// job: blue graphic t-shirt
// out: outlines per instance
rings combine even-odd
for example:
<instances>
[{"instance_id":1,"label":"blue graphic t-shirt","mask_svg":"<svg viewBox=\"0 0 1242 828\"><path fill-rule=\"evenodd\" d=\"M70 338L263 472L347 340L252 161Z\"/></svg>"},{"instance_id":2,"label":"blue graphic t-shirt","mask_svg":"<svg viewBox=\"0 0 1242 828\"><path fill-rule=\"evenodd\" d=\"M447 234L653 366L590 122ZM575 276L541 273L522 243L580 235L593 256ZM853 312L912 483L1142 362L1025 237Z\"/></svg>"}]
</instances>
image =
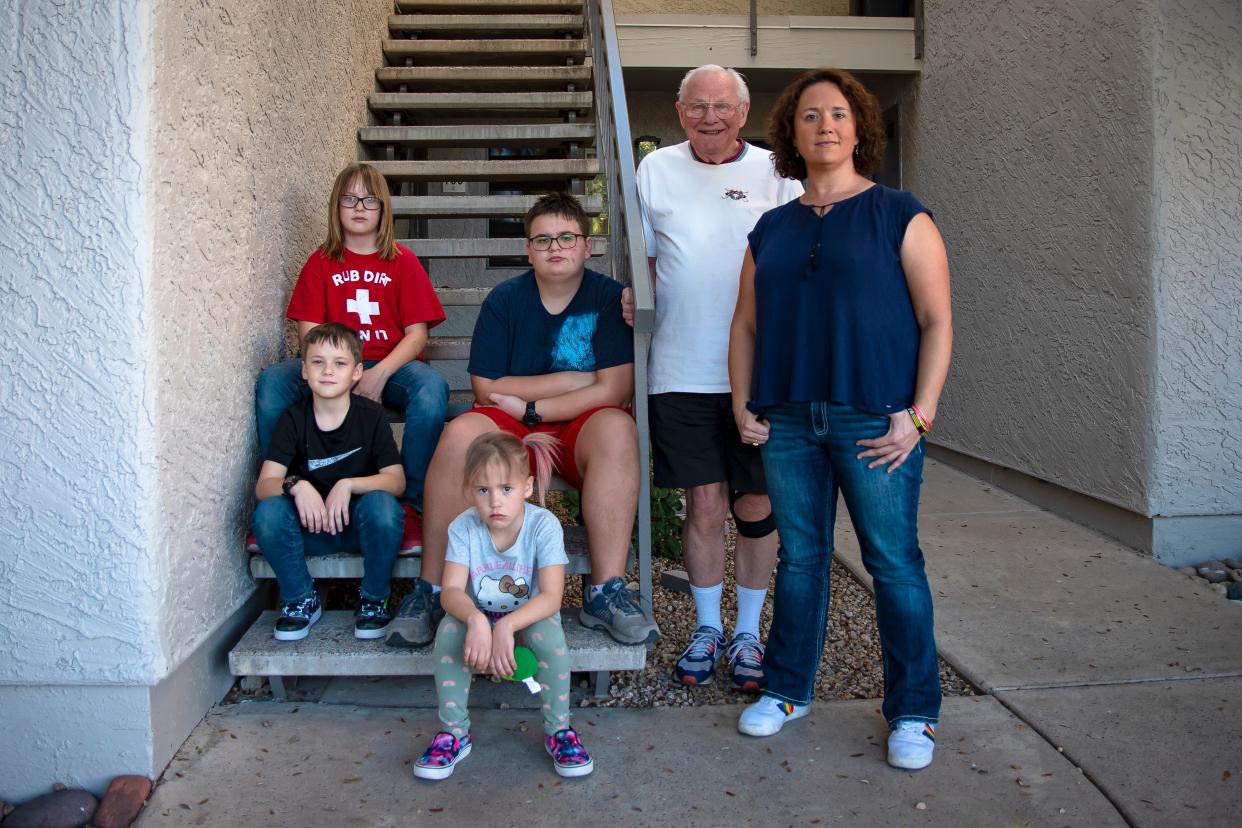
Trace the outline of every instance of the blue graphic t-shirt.
<instances>
[{"instance_id":1,"label":"blue graphic t-shirt","mask_svg":"<svg viewBox=\"0 0 1242 828\"><path fill-rule=\"evenodd\" d=\"M620 303L622 287L619 283L591 270L586 270L580 287L568 306L560 314L551 314L543 307L533 270L496 285L481 306L473 334L468 373L492 380L508 376L534 376L567 371L594 371L634 362L632 331L622 318Z\"/></svg>"}]
</instances>

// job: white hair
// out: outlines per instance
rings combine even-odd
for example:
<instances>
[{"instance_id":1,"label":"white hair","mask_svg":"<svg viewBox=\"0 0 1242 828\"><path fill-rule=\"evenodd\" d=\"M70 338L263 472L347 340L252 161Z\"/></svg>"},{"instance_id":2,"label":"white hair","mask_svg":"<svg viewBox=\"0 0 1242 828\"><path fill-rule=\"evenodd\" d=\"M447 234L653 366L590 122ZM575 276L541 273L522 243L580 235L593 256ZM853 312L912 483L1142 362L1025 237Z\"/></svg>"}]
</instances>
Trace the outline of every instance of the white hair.
<instances>
[{"instance_id":1,"label":"white hair","mask_svg":"<svg viewBox=\"0 0 1242 828\"><path fill-rule=\"evenodd\" d=\"M737 96L740 103L744 104L750 101L749 89L743 76L734 69L712 64L707 64L695 68L688 71L681 81L678 90L678 101L684 102L687 88L691 81L701 73L725 73L733 79L736 85Z\"/></svg>"}]
</instances>

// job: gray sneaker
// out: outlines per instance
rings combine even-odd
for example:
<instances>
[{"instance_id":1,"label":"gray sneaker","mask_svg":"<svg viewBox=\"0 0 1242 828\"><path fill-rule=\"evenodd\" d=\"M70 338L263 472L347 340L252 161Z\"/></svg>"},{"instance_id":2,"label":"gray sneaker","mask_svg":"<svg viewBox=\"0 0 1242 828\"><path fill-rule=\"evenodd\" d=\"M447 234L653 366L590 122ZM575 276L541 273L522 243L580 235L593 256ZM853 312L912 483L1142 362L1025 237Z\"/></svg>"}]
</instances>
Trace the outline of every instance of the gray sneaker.
<instances>
[{"instance_id":1,"label":"gray sneaker","mask_svg":"<svg viewBox=\"0 0 1242 828\"><path fill-rule=\"evenodd\" d=\"M421 578L416 580L414 587L402 602L396 614L388 624L385 642L388 646L407 648L415 648L427 646L434 640L436 628L445 613L441 606L439 594L433 594L431 584Z\"/></svg>"},{"instance_id":2,"label":"gray sneaker","mask_svg":"<svg viewBox=\"0 0 1242 828\"><path fill-rule=\"evenodd\" d=\"M656 642L661 638L656 623L642 612L638 593L627 588L624 580L616 576L605 583L601 593L583 604L579 617L580 623L586 628L605 631L615 640L623 644L640 644Z\"/></svg>"}]
</instances>

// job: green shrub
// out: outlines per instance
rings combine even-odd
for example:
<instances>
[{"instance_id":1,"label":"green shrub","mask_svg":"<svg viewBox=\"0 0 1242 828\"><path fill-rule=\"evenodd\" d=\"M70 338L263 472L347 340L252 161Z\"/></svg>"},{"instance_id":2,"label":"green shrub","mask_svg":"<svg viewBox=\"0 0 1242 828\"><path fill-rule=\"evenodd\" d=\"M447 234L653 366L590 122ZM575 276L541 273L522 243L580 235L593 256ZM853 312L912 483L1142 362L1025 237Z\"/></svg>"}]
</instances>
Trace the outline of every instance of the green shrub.
<instances>
[{"instance_id":1,"label":"green shrub","mask_svg":"<svg viewBox=\"0 0 1242 828\"><path fill-rule=\"evenodd\" d=\"M657 487L651 487L652 550L654 555L671 560L680 560L682 556L682 534L683 520L679 513L683 508L683 491L679 489L668 489ZM580 493L576 491L563 492L562 503L571 520L581 523ZM632 543L637 547L637 521L632 538Z\"/></svg>"}]
</instances>

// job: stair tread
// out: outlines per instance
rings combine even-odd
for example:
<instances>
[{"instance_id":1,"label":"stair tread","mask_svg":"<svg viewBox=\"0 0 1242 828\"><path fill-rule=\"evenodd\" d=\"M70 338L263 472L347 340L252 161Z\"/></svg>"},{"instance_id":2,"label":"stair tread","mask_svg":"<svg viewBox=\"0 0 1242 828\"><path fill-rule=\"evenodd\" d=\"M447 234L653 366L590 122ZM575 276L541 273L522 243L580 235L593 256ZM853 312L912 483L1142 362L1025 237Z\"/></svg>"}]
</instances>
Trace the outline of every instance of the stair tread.
<instances>
[{"instance_id":1,"label":"stair tread","mask_svg":"<svg viewBox=\"0 0 1242 828\"><path fill-rule=\"evenodd\" d=\"M396 7L400 12L417 12L427 10L439 12L449 9L469 9L473 11L481 9L493 9L505 11L516 10L528 11L543 10L579 10L583 7L581 0L397 0Z\"/></svg>"},{"instance_id":2,"label":"stair tread","mask_svg":"<svg viewBox=\"0 0 1242 828\"><path fill-rule=\"evenodd\" d=\"M526 241L522 238L417 238L415 239L397 239L398 243L408 248L421 258L427 259L438 258L466 258L512 256L526 256ZM605 237L593 237L592 246L592 257L607 255L608 242Z\"/></svg>"},{"instance_id":3,"label":"stair tread","mask_svg":"<svg viewBox=\"0 0 1242 828\"><path fill-rule=\"evenodd\" d=\"M583 15L556 13L501 14L459 13L455 14L437 13L395 14L388 17L389 30L393 32L430 32L453 31L484 32L503 31L559 31L582 30L584 23Z\"/></svg>"},{"instance_id":4,"label":"stair tread","mask_svg":"<svg viewBox=\"0 0 1242 828\"><path fill-rule=\"evenodd\" d=\"M353 613L346 610L325 612L306 638L299 641L276 641L271 634L279 612L271 610L262 613L228 655L232 675L305 676L356 675L365 676L426 675L434 673L434 660L431 646L415 650L385 646L383 639L357 640L353 633ZM578 607L563 607L561 616L569 651L571 671L638 670L646 665L645 645L621 645L603 633L586 629L578 623Z\"/></svg>"},{"instance_id":5,"label":"stair tread","mask_svg":"<svg viewBox=\"0 0 1242 828\"><path fill-rule=\"evenodd\" d=\"M592 78L591 66L580 65L572 66L446 66L432 65L428 66L387 66L379 68L376 73L376 79L382 86L391 86L399 84L436 84L438 88L453 88L459 85L473 87L485 84L488 89L574 84L588 85Z\"/></svg>"},{"instance_id":6,"label":"stair tread","mask_svg":"<svg viewBox=\"0 0 1242 828\"><path fill-rule=\"evenodd\" d=\"M584 39L526 38L491 38L485 39L464 38L460 39L417 40L405 39L384 39L383 50L386 55L404 55L483 52L481 53L519 53L584 54L587 47Z\"/></svg>"},{"instance_id":7,"label":"stair tread","mask_svg":"<svg viewBox=\"0 0 1242 828\"><path fill-rule=\"evenodd\" d=\"M469 181L499 181L520 180L526 178L592 178L600 172L598 159L520 159L516 160L500 160L374 161L370 163L382 174L389 177L430 181L442 180Z\"/></svg>"},{"instance_id":8,"label":"stair tread","mask_svg":"<svg viewBox=\"0 0 1242 828\"><path fill-rule=\"evenodd\" d=\"M425 111L466 109L475 111L516 110L585 110L593 107L593 92L542 91L538 92L379 92L368 95L368 106L374 111L393 111L414 110ZM554 124L532 126L560 126Z\"/></svg>"},{"instance_id":9,"label":"stair tread","mask_svg":"<svg viewBox=\"0 0 1242 828\"><path fill-rule=\"evenodd\" d=\"M537 200L538 195L482 195L478 196L394 196L392 200L394 217L448 217L471 216L502 217L523 216ZM603 201L601 196L582 196L581 200L588 215L597 215L603 211Z\"/></svg>"},{"instance_id":10,"label":"stair tread","mask_svg":"<svg viewBox=\"0 0 1242 828\"><path fill-rule=\"evenodd\" d=\"M363 143L380 143L457 146L502 146L510 144L534 144L594 143L595 128L593 123L554 124L484 124L363 127L359 131L359 140Z\"/></svg>"}]
</instances>

